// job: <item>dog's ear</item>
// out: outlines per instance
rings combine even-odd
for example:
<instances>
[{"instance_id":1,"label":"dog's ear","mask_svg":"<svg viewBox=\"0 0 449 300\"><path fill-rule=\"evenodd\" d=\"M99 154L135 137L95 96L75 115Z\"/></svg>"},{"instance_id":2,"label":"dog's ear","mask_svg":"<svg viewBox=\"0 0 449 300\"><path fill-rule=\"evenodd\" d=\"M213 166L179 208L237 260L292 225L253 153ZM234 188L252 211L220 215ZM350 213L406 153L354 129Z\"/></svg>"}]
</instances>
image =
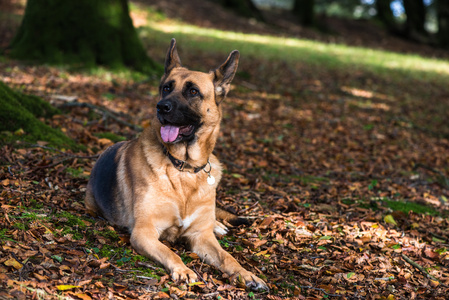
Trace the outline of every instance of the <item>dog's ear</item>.
<instances>
[{"instance_id":1,"label":"dog's ear","mask_svg":"<svg viewBox=\"0 0 449 300\"><path fill-rule=\"evenodd\" d=\"M214 81L216 101L218 105L226 96L230 88L230 84L233 79L237 69L240 55L238 51L234 49L230 54L225 62L219 67L213 71L214 75Z\"/></svg>"},{"instance_id":2,"label":"dog's ear","mask_svg":"<svg viewBox=\"0 0 449 300\"><path fill-rule=\"evenodd\" d=\"M176 47L176 40L173 38L170 45L166 55L165 66L165 74L167 74L174 68L178 67L182 67L180 58L179 57Z\"/></svg>"}]
</instances>

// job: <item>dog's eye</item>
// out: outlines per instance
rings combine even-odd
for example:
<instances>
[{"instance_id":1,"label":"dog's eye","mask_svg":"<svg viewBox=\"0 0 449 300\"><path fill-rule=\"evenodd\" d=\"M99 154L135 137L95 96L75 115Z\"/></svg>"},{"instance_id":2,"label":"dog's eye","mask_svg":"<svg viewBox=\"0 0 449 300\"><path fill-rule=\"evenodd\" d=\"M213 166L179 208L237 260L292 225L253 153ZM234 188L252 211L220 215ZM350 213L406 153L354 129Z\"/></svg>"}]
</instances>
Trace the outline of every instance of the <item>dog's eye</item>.
<instances>
[{"instance_id":1,"label":"dog's eye","mask_svg":"<svg viewBox=\"0 0 449 300\"><path fill-rule=\"evenodd\" d=\"M167 85L168 86L164 86L162 89L163 94L169 94L167 93L171 92L171 87Z\"/></svg>"},{"instance_id":2,"label":"dog's eye","mask_svg":"<svg viewBox=\"0 0 449 300\"><path fill-rule=\"evenodd\" d=\"M197 96L199 93L198 89L192 88L189 92L191 96Z\"/></svg>"}]
</instances>

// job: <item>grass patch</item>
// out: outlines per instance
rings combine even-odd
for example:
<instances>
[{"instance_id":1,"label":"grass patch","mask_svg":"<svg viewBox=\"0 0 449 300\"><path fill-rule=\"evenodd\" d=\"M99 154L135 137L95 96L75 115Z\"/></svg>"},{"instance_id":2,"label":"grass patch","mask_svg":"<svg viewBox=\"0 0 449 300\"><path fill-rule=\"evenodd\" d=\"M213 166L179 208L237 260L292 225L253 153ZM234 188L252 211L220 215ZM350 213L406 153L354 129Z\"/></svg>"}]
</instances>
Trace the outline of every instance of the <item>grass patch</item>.
<instances>
[{"instance_id":1,"label":"grass patch","mask_svg":"<svg viewBox=\"0 0 449 300\"><path fill-rule=\"evenodd\" d=\"M15 242L15 240L13 240L7 232L8 232L8 229L4 228L5 229L0 229L0 244L2 244L6 241L11 241Z\"/></svg>"},{"instance_id":2,"label":"grass patch","mask_svg":"<svg viewBox=\"0 0 449 300\"><path fill-rule=\"evenodd\" d=\"M332 70L345 70L369 72L390 79L394 78L398 80L413 79L421 81L430 80L445 83L449 78L449 62L441 59L426 58L411 54L403 54L367 48L349 46L294 38L278 37L264 35L240 33L207 28L203 28L171 20L167 22L150 23L149 27L140 28L140 35L144 42L165 49L171 37L175 37L184 51L207 52L214 52L226 54L233 49L239 49L243 57L252 57L272 61L283 61L291 63L300 63Z\"/></svg>"}]
</instances>

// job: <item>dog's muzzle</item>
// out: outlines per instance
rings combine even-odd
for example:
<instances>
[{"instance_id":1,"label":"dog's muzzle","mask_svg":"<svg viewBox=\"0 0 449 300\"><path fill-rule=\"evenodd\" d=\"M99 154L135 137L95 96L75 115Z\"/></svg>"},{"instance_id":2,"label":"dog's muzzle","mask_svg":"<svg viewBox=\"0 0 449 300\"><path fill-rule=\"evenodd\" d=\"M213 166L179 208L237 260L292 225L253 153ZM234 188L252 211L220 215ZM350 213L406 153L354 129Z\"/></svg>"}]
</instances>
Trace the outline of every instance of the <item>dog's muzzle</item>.
<instances>
[{"instance_id":1,"label":"dog's muzzle","mask_svg":"<svg viewBox=\"0 0 449 300\"><path fill-rule=\"evenodd\" d=\"M200 125L199 121L200 117L187 105L180 103L175 99L169 98L167 99L163 99L158 102L156 106L157 110L157 116L162 126L160 131L161 137L164 143L174 143L185 140L189 141L193 139L196 130Z\"/></svg>"}]
</instances>

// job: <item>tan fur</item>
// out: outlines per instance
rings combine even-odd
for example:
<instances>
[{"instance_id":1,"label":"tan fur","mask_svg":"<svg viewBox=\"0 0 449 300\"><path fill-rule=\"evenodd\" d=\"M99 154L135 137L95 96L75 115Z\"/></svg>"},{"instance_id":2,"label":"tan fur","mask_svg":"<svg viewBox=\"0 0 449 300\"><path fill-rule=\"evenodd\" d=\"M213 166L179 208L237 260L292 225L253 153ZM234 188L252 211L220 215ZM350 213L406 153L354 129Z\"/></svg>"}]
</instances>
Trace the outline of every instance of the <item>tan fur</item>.
<instances>
[{"instance_id":1,"label":"tan fur","mask_svg":"<svg viewBox=\"0 0 449 300\"><path fill-rule=\"evenodd\" d=\"M163 77L161 83L172 81L177 83L172 93L182 99L182 88L188 81L200 87L204 98L200 101L194 101L187 103L201 118L202 125L196 133L196 140L192 143L164 143L160 134L161 124L156 117L138 139L128 142L119 148L115 157L118 184L113 202L119 209L109 219L111 223L129 228L131 232L131 243L136 251L161 263L171 274L174 280L180 280L192 282L197 280L197 275L183 264L180 258L159 240L174 241L181 237L186 239L195 253L205 262L213 265L229 275L238 275L252 289L267 288L266 284L252 273L244 269L232 256L222 249L214 235L214 229L217 225L216 216L216 189L221 177L222 168L217 158L212 154L219 131L222 114L215 85L218 77L212 72L206 73L191 71L180 66L179 58L173 43L169 51L166 66L174 62L169 60L174 58L175 64ZM210 162L211 174L216 180L212 186L207 183L208 174L203 171L197 173L177 170L163 151L163 144L176 159L184 160L193 167L200 167ZM86 206L89 210L99 212L99 206L93 195L94 184L89 182L86 198ZM234 215L230 214L226 215L219 210L219 214L226 218Z\"/></svg>"}]
</instances>

